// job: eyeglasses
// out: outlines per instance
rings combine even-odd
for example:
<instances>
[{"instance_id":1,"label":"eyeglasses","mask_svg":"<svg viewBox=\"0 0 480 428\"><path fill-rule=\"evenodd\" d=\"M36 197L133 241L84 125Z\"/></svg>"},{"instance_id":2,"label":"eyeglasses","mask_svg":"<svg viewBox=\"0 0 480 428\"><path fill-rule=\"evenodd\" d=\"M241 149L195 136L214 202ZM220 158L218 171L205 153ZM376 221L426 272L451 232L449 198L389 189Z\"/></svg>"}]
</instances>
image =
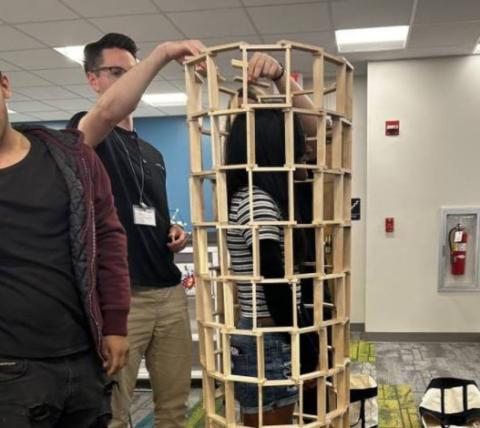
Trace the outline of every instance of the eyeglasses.
<instances>
[{"instance_id":1,"label":"eyeglasses","mask_svg":"<svg viewBox=\"0 0 480 428\"><path fill-rule=\"evenodd\" d=\"M127 70L122 67L116 66L102 66L104 67L99 67L95 69L89 70L92 72L96 72L107 71L112 77L117 78L121 77L121 76L127 72Z\"/></svg>"}]
</instances>

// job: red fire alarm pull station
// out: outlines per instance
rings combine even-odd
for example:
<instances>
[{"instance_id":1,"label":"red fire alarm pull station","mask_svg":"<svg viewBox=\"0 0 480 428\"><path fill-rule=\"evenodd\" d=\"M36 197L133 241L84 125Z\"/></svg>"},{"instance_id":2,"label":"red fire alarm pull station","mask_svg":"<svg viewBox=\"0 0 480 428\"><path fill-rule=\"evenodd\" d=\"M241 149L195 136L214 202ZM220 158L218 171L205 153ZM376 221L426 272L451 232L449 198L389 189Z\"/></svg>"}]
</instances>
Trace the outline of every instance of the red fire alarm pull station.
<instances>
[{"instance_id":1,"label":"red fire alarm pull station","mask_svg":"<svg viewBox=\"0 0 480 428\"><path fill-rule=\"evenodd\" d=\"M400 132L400 121L398 120L390 120L385 122L385 135L388 136L398 136Z\"/></svg>"},{"instance_id":2,"label":"red fire alarm pull station","mask_svg":"<svg viewBox=\"0 0 480 428\"><path fill-rule=\"evenodd\" d=\"M394 231L394 218L392 217L390 217L385 219L385 232L389 233L393 233Z\"/></svg>"}]
</instances>

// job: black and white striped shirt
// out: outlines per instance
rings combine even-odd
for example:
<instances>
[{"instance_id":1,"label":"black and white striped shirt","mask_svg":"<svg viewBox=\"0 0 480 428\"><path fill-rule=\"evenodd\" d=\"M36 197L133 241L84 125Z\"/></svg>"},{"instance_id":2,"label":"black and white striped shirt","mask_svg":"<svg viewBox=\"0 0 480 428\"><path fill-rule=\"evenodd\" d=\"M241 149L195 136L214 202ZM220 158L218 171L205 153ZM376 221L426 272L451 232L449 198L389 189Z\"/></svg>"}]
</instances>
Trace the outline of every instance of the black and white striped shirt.
<instances>
[{"instance_id":1,"label":"black and white striped shirt","mask_svg":"<svg viewBox=\"0 0 480 428\"><path fill-rule=\"evenodd\" d=\"M229 229L227 235L227 245L230 253L231 267L234 275L251 276L253 271L252 242L252 228L246 229ZM259 187L253 185L253 221L258 222L277 222L283 220L278 206L273 198ZM229 224L245 226L250 223L250 208L248 187L243 187L234 194L231 201L229 219ZM253 301L252 284L249 282L237 281L237 293L242 317L253 318ZM282 226L272 225L261 225L258 230L259 240L272 240L279 241L283 256L284 244L284 235ZM256 284L256 299L257 317L269 317L270 315L266 302L262 284ZM301 297L300 290L297 291L297 302Z\"/></svg>"}]
</instances>

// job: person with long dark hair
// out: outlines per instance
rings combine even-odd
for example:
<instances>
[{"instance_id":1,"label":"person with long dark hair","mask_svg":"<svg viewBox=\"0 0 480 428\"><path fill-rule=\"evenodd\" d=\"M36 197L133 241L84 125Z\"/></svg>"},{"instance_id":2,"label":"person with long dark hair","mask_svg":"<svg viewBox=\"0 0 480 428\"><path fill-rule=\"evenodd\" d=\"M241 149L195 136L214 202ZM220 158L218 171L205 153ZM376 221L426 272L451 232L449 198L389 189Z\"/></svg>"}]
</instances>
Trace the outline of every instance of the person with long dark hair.
<instances>
[{"instance_id":1,"label":"person with long dark hair","mask_svg":"<svg viewBox=\"0 0 480 428\"><path fill-rule=\"evenodd\" d=\"M246 170L234 169L227 172L227 186L230 224L244 226L250 222L250 204L253 203L253 221L258 222L275 222L288 220L288 177L286 172L259 172L253 174L253 202L249 197L248 176ZM292 288L286 283L278 283L265 285L257 284L255 297L251 282L237 281L237 292L240 309L239 329L251 329L256 312L258 327L292 326L293 320ZM263 406L258 408L258 390L256 384L235 382L235 395L241 406L244 425L258 426L258 413L263 412L263 424L290 424L298 395L297 386L267 387L263 389ZM284 113L279 110L262 109L255 111L255 151L256 163L261 167L281 167L285 165L285 126ZM259 226L258 232L260 253L260 274L266 278L284 279L284 235L282 226L272 224ZM268 380L277 379L288 379L291 375L291 348L288 334L271 333L264 336L265 376ZM227 239L233 275L251 276L253 271L252 228L239 229L229 229ZM250 336L233 335L231 340L232 352L232 374L257 377L258 366L255 339ZM234 118L226 146L226 165L247 164L247 126L245 113ZM298 118L294 116L294 154L296 163L304 156L306 145L302 127ZM294 269L299 270L304 260L304 242L303 235L299 229L294 235ZM297 290L298 315L301 320L304 313L300 286ZM298 209L295 208L295 218L301 223L298 217ZM312 360L318 354L312 348ZM314 369L315 361L308 367Z\"/></svg>"}]
</instances>

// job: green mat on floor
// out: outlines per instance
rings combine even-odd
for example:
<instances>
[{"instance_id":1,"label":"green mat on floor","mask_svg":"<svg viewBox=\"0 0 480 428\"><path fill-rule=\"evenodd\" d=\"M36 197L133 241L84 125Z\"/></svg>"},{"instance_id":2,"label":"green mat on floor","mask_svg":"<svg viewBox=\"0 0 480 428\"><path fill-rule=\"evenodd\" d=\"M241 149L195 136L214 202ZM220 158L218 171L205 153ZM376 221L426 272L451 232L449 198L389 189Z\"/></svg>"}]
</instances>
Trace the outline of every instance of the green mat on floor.
<instances>
[{"instance_id":1,"label":"green mat on floor","mask_svg":"<svg viewBox=\"0 0 480 428\"><path fill-rule=\"evenodd\" d=\"M352 362L367 363L375 363L376 359L376 353L375 344L365 341L350 341L350 357Z\"/></svg>"},{"instance_id":2,"label":"green mat on floor","mask_svg":"<svg viewBox=\"0 0 480 428\"><path fill-rule=\"evenodd\" d=\"M379 427L384 428L420 428L421 426L417 411L415 400L410 385L379 385L378 392L379 416Z\"/></svg>"}]
</instances>

